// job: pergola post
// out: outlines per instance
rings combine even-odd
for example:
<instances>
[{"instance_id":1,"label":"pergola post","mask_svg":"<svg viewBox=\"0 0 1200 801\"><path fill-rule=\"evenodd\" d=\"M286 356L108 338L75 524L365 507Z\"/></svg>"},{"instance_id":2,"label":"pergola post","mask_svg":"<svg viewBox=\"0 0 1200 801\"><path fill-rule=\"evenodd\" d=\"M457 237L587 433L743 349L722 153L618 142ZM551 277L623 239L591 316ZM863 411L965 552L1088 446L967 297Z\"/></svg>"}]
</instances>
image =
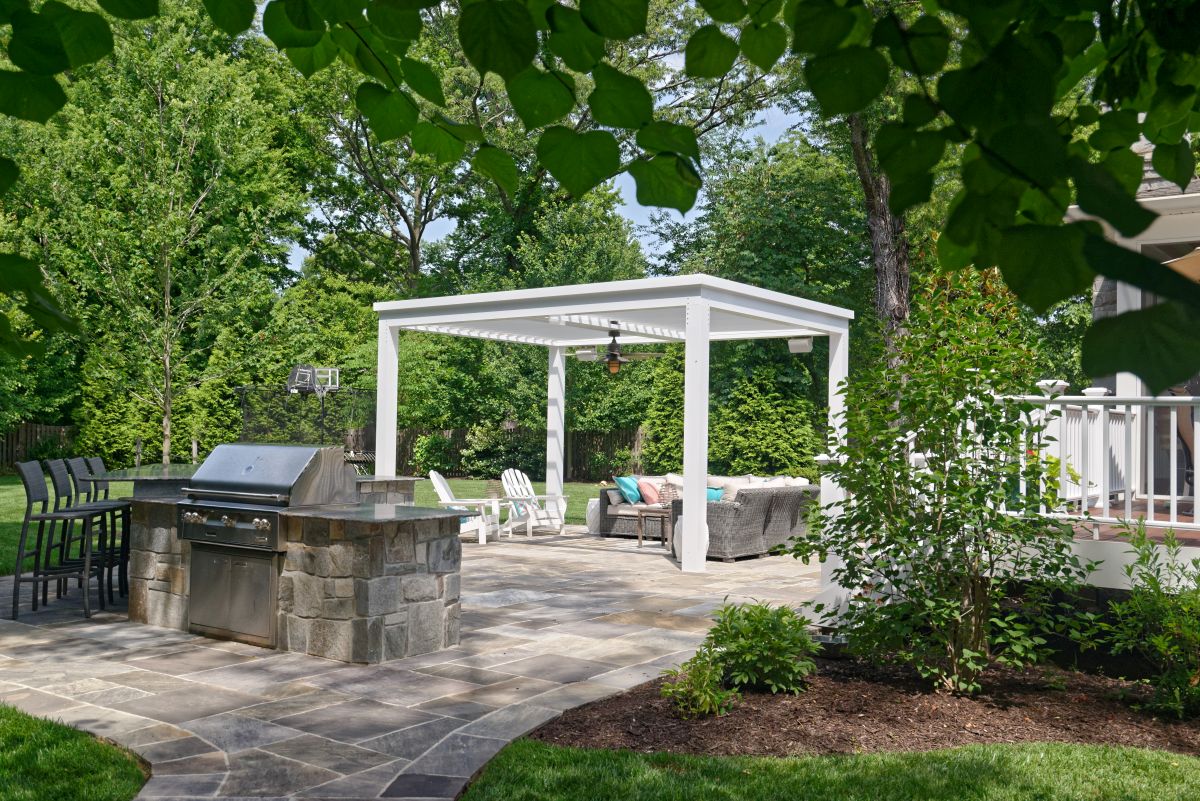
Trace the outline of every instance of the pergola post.
<instances>
[{"instance_id":1,"label":"pergola post","mask_svg":"<svg viewBox=\"0 0 1200 801\"><path fill-rule=\"evenodd\" d=\"M547 394L546 433L546 495L563 495L565 476L564 472L565 460L565 405L566 377L565 348L560 346L549 346ZM565 508L562 512L565 516Z\"/></svg>"},{"instance_id":2,"label":"pergola post","mask_svg":"<svg viewBox=\"0 0 1200 801\"><path fill-rule=\"evenodd\" d=\"M845 396L841 386L848 374L849 332L847 331L829 334L828 378L827 389L829 429L835 442L841 443L845 437ZM820 487L820 500L822 508L826 508L843 500L844 495L839 485L829 475L822 475ZM828 588L833 584L831 574L842 563L835 557L831 556L822 562L821 582L823 587Z\"/></svg>"},{"instance_id":3,"label":"pergola post","mask_svg":"<svg viewBox=\"0 0 1200 801\"><path fill-rule=\"evenodd\" d=\"M378 329L376 419L375 450L375 474L379 476L394 476L396 472L398 377L398 345L399 329L381 319Z\"/></svg>"},{"instance_id":4,"label":"pergola post","mask_svg":"<svg viewBox=\"0 0 1200 801\"><path fill-rule=\"evenodd\" d=\"M683 572L705 572L708 543L706 491L707 487L709 392L710 306L706 300L693 298L686 301L683 472L683 524L676 537L681 553L681 563Z\"/></svg>"}]
</instances>

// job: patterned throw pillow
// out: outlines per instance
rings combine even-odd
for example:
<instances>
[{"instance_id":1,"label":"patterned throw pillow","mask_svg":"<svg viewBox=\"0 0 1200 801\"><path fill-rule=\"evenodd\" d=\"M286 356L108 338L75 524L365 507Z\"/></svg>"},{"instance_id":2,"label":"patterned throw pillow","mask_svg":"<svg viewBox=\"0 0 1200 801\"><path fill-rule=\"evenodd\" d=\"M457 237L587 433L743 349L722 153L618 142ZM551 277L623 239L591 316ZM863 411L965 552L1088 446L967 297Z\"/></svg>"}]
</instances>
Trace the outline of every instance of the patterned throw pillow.
<instances>
[{"instance_id":1,"label":"patterned throw pillow","mask_svg":"<svg viewBox=\"0 0 1200 801\"><path fill-rule=\"evenodd\" d=\"M663 483L659 488L658 496L660 505L667 508L671 506L672 502L680 497L678 490L674 484L668 480Z\"/></svg>"}]
</instances>

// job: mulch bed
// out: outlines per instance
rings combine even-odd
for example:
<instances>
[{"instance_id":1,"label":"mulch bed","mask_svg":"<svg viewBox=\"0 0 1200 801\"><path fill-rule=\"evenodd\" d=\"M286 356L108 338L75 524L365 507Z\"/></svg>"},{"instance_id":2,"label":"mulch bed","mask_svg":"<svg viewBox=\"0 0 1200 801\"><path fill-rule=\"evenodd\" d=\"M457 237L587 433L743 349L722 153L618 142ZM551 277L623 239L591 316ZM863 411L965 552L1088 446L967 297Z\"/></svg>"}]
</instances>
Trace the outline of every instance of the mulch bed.
<instances>
[{"instance_id":1,"label":"mulch bed","mask_svg":"<svg viewBox=\"0 0 1200 801\"><path fill-rule=\"evenodd\" d=\"M796 696L747 693L731 712L720 718L682 720L659 694L660 681L649 682L621 695L569 711L532 734L533 738L556 745L709 755L755 755L786 756L888 751L928 750L982 743L1057 742L1147 747L1200 756L1200 721L1185 722L1157 717L1134 707L1147 696L1145 687L1125 681L1049 668L1020 673L1002 669L987 674L984 693L968 698L932 691L912 674L899 669L880 669L845 660L818 660L818 671L806 692Z\"/></svg>"}]
</instances>

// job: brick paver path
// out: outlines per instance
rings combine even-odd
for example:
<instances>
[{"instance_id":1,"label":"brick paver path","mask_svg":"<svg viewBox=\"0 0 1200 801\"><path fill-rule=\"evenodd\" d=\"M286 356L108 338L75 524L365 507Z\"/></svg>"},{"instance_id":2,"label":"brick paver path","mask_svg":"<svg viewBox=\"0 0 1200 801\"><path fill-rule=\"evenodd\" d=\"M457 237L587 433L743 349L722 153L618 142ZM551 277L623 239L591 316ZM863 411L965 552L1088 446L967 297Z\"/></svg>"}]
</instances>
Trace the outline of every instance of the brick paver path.
<instances>
[{"instance_id":1,"label":"brick paver path","mask_svg":"<svg viewBox=\"0 0 1200 801\"><path fill-rule=\"evenodd\" d=\"M355 666L130 623L119 609L82 619L77 591L33 615L26 609L18 622L0 619L0 702L72 725L128 746L151 763L153 775L138 797L143 799L258 798L453 798L502 746L568 709L633 687L684 661L699 643L722 599L799 603L817 592L818 570L786 557L708 564L707 574L682 574L656 544L639 550L632 541L569 534L464 545L462 643L456 648L377 666ZM11 579L0 581L0 603L11 599Z\"/></svg>"}]
</instances>

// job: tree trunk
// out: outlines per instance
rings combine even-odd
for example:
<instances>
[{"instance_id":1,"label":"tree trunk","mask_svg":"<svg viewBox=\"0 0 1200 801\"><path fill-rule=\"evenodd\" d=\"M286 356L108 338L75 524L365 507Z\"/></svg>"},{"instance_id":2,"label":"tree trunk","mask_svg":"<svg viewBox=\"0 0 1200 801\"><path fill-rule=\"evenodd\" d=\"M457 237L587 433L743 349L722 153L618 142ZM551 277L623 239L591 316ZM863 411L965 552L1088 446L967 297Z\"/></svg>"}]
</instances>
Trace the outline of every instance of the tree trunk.
<instances>
[{"instance_id":1,"label":"tree trunk","mask_svg":"<svg viewBox=\"0 0 1200 801\"><path fill-rule=\"evenodd\" d=\"M847 118L854 161L866 202L868 231L870 236L875 277L875 303L877 315L883 324L885 346L889 354L893 354L895 339L903 330L909 314L910 273L909 250L903 218L894 215L889 207L890 181L876 163L870 145L866 122L860 114L850 114Z\"/></svg>"}]
</instances>

